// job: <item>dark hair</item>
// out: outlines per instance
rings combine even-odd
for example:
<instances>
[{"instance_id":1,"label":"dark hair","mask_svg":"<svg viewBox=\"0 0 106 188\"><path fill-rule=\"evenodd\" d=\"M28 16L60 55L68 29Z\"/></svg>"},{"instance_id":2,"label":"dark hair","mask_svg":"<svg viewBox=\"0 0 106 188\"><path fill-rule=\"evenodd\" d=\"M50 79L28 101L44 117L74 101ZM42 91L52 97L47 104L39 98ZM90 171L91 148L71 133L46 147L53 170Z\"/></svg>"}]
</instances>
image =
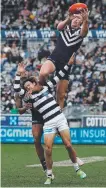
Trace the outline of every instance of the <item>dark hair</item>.
<instances>
[{"instance_id":1,"label":"dark hair","mask_svg":"<svg viewBox=\"0 0 106 188\"><path fill-rule=\"evenodd\" d=\"M26 82L29 81L32 83L36 83L37 85L37 81L35 76L32 76L30 77L25 80L24 79L23 85L22 83L24 90L25 88L24 86Z\"/></svg>"}]
</instances>

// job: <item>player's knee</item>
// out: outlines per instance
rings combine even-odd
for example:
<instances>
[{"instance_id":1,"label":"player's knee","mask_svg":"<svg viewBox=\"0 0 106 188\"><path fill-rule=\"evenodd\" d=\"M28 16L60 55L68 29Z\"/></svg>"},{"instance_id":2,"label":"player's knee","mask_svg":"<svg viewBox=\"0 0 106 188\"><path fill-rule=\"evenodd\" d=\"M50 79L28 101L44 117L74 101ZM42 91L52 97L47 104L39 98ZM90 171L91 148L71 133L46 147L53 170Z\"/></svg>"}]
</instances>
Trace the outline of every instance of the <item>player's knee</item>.
<instances>
[{"instance_id":1,"label":"player's knee","mask_svg":"<svg viewBox=\"0 0 106 188\"><path fill-rule=\"evenodd\" d=\"M37 141L41 140L42 132L41 131L37 131L33 129L32 130L32 134L34 138L35 141Z\"/></svg>"},{"instance_id":2,"label":"player's knee","mask_svg":"<svg viewBox=\"0 0 106 188\"><path fill-rule=\"evenodd\" d=\"M40 143L41 143L41 135L37 134L35 134L33 135L35 144Z\"/></svg>"},{"instance_id":3,"label":"player's knee","mask_svg":"<svg viewBox=\"0 0 106 188\"><path fill-rule=\"evenodd\" d=\"M71 150L70 149L72 150L72 146L70 142L69 141L65 143L65 146L67 150Z\"/></svg>"},{"instance_id":4,"label":"player's knee","mask_svg":"<svg viewBox=\"0 0 106 188\"><path fill-rule=\"evenodd\" d=\"M45 149L46 155L47 155L51 156L52 154L52 147L51 146L47 146L46 144Z\"/></svg>"},{"instance_id":5,"label":"player's knee","mask_svg":"<svg viewBox=\"0 0 106 188\"><path fill-rule=\"evenodd\" d=\"M51 62L53 61L47 60L42 66L40 70L40 77L42 75L43 76L47 76L51 73L55 71L55 67L53 63Z\"/></svg>"},{"instance_id":6,"label":"player's knee","mask_svg":"<svg viewBox=\"0 0 106 188\"><path fill-rule=\"evenodd\" d=\"M47 77L49 75L48 70L44 69L40 71L40 77Z\"/></svg>"}]
</instances>

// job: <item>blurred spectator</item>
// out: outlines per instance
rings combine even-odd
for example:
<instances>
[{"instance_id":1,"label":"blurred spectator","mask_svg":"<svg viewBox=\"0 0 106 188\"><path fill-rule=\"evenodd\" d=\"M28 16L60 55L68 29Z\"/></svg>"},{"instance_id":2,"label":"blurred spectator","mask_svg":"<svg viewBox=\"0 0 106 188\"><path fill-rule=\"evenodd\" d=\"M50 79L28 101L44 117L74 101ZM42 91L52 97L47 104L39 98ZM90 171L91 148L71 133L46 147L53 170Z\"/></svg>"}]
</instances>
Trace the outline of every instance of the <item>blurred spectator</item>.
<instances>
[{"instance_id":1,"label":"blurred spectator","mask_svg":"<svg viewBox=\"0 0 106 188\"><path fill-rule=\"evenodd\" d=\"M23 10L18 14L22 16L23 16L24 20L25 19L32 13L27 9L27 6L25 6Z\"/></svg>"},{"instance_id":2,"label":"blurred spectator","mask_svg":"<svg viewBox=\"0 0 106 188\"><path fill-rule=\"evenodd\" d=\"M92 43L90 43L89 46L89 51L85 53L85 48L83 48L83 44L81 47L78 51L76 55L76 62L70 75L70 81L67 102L67 104L73 105L74 104L96 104L100 102L103 106L103 111L105 108L105 100L103 99L106 93L106 68L105 70L106 64L105 58L106 52L106 48L105 43L98 42L98 44L95 40L93 47L91 49L90 44L91 44L92 47ZM28 43L28 46L24 49L18 45L14 41L11 46L11 47L6 44L2 45L2 64L1 69L2 73L1 82L2 92L1 90L2 107L2 111L9 112L12 108L14 114L15 108L13 100L14 91L13 90L13 78L14 78L17 67L17 63L19 62L19 57L23 58L24 62L26 65L26 69L29 73L29 75L36 74L38 77L38 73L42 64L48 56L52 50L54 48L55 44L53 41L49 42L48 40L48 43L43 43L45 42L40 43L36 42ZM11 60L9 65L9 63L8 53L11 53ZM88 41L86 45L87 47L88 43Z\"/></svg>"},{"instance_id":3,"label":"blurred spectator","mask_svg":"<svg viewBox=\"0 0 106 188\"><path fill-rule=\"evenodd\" d=\"M51 2L48 0L43 1L43 0L38 1L30 0L31 1L25 0L3 0L1 3L2 9L1 29L9 29L13 28L18 29L44 29L56 28L58 22L66 17L68 8L71 5L76 2L73 0L52 0ZM90 9L89 22L89 28L92 29L105 29L106 25L106 5L105 0L100 1L96 0L80 0L80 2L86 3L88 6L89 11Z\"/></svg>"},{"instance_id":4,"label":"blurred spectator","mask_svg":"<svg viewBox=\"0 0 106 188\"><path fill-rule=\"evenodd\" d=\"M54 30L49 40L41 41L27 40L24 29L30 30L34 29L47 30L56 29L58 23L66 17L68 8L71 5L76 2L73 0L50 0L52 1L44 0L37 1L31 0L3 0L1 3L1 10L2 14L1 19L1 29L9 30L14 29L16 32L12 36L11 32L7 34L6 42L2 41L1 54L1 107L2 113L16 113L14 97L13 82L17 67L17 64L22 61L24 61L26 68L30 75L35 74L38 76L40 68L42 64L55 47L56 39L56 35ZM76 55L76 60L71 73L70 74L70 80L67 101L66 99L66 103L71 106L74 104L94 105L99 103L103 105L103 110L106 111L106 45L105 41L97 39L88 39L90 40L85 40L81 47L78 51ZM104 0L101 1L97 0L81 0L80 2L86 3L90 11L89 20L89 25L90 29L106 29L106 1ZM17 30L22 31L19 37Z\"/></svg>"}]
</instances>

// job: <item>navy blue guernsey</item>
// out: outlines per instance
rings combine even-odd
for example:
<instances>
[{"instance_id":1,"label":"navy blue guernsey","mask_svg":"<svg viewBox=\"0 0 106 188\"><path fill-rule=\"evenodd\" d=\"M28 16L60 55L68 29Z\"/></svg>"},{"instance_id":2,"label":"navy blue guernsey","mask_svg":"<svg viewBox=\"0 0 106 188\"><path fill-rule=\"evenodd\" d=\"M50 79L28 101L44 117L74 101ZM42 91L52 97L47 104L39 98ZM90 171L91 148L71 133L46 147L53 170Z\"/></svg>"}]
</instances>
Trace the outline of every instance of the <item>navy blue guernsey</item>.
<instances>
[{"instance_id":1,"label":"navy blue guernsey","mask_svg":"<svg viewBox=\"0 0 106 188\"><path fill-rule=\"evenodd\" d=\"M68 25L61 31L60 32L59 37L58 37L56 46L54 50L51 55L50 54L51 59L55 61L55 63L59 63L58 62L63 64L67 64L67 63L72 55L74 51L75 53L79 48L83 40L83 36L82 38L80 35L81 28L77 29L71 29Z\"/></svg>"}]
</instances>

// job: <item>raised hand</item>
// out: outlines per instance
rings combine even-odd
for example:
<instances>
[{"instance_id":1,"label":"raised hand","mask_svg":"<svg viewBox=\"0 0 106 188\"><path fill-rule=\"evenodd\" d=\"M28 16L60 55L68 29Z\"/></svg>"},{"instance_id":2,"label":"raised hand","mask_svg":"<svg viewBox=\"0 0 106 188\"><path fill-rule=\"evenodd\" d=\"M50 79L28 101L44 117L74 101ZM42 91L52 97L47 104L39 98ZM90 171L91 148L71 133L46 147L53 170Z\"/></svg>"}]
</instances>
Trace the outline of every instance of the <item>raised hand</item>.
<instances>
[{"instance_id":1,"label":"raised hand","mask_svg":"<svg viewBox=\"0 0 106 188\"><path fill-rule=\"evenodd\" d=\"M75 15L70 12L69 13L68 17L69 21L69 22L76 17L75 16Z\"/></svg>"},{"instance_id":2,"label":"raised hand","mask_svg":"<svg viewBox=\"0 0 106 188\"><path fill-rule=\"evenodd\" d=\"M25 103L24 105L26 109L32 109L32 103Z\"/></svg>"},{"instance_id":3,"label":"raised hand","mask_svg":"<svg viewBox=\"0 0 106 188\"><path fill-rule=\"evenodd\" d=\"M84 21L88 20L89 13L88 9L84 9L80 11L80 15L82 16L83 20Z\"/></svg>"},{"instance_id":4,"label":"raised hand","mask_svg":"<svg viewBox=\"0 0 106 188\"><path fill-rule=\"evenodd\" d=\"M18 64L17 73L21 74L25 73L25 65L22 63L20 63Z\"/></svg>"}]
</instances>

